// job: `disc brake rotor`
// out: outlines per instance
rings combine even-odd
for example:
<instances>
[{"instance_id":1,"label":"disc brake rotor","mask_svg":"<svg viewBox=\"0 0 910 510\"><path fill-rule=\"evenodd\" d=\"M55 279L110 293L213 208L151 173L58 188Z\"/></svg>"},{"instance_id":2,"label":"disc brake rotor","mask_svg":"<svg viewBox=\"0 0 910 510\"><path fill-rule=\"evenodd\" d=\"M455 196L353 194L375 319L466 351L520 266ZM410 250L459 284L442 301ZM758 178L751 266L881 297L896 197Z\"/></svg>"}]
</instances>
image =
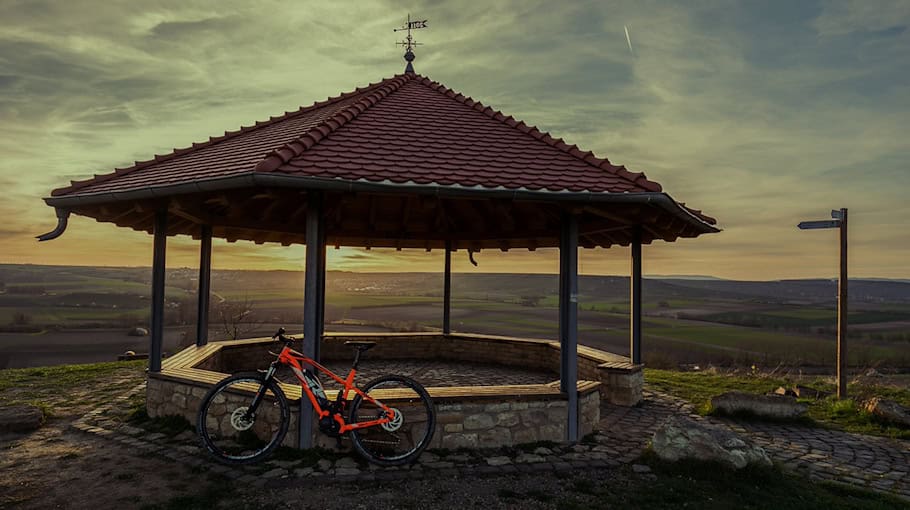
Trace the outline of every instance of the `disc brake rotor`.
<instances>
[{"instance_id":1,"label":"disc brake rotor","mask_svg":"<svg viewBox=\"0 0 910 510\"><path fill-rule=\"evenodd\" d=\"M382 429L388 432L395 432L402 426L403 422L403 415L399 410L395 408L390 408L394 411L394 415L393 419L386 423L380 425Z\"/></svg>"},{"instance_id":2,"label":"disc brake rotor","mask_svg":"<svg viewBox=\"0 0 910 510\"><path fill-rule=\"evenodd\" d=\"M231 426L238 431L245 431L250 429L254 424L254 420L247 416L248 407L239 407L232 412L230 420Z\"/></svg>"}]
</instances>

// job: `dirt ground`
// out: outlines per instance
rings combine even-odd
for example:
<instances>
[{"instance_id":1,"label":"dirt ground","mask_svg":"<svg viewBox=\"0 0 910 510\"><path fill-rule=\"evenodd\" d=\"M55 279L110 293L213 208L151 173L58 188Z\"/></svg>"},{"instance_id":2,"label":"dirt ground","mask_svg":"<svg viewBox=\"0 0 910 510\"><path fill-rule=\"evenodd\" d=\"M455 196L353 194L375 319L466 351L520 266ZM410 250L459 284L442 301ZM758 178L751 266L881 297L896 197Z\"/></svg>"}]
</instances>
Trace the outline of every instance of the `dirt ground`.
<instances>
[{"instance_id":1,"label":"dirt ground","mask_svg":"<svg viewBox=\"0 0 910 510\"><path fill-rule=\"evenodd\" d=\"M211 508L251 509L256 508L366 509L375 507L421 509L452 508L551 508L553 503L572 493L581 478L595 483L615 483L624 476L623 471L607 471L560 476L554 474L498 476L487 478L442 477L439 473L428 472L432 479L363 483L328 482L314 479L277 480L264 488L239 485L207 472L206 466L195 468L182 465L160 456L143 455L112 441L68 429L69 419L56 419L34 433L0 437L0 508L20 509Z\"/></svg>"}]
</instances>

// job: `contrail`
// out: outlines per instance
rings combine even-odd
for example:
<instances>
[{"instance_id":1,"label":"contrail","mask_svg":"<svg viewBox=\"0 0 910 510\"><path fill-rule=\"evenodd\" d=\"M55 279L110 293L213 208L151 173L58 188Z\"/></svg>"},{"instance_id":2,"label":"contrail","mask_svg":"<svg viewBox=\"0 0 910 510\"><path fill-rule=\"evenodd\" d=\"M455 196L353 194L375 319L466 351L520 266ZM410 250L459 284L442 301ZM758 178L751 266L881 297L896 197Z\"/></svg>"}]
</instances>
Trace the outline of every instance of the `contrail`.
<instances>
[{"instance_id":1,"label":"contrail","mask_svg":"<svg viewBox=\"0 0 910 510\"><path fill-rule=\"evenodd\" d=\"M634 55L634 51L633 50L630 36L628 26L624 25L625 34L630 52L630 53Z\"/></svg>"}]
</instances>

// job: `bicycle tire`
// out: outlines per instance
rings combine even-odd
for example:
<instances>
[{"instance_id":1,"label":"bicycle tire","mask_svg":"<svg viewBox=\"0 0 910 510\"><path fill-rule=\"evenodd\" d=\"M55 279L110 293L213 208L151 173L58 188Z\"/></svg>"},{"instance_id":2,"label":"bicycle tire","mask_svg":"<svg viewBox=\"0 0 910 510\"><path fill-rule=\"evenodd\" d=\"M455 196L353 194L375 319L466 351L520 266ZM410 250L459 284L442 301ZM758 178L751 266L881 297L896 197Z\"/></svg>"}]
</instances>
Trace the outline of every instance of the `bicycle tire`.
<instances>
[{"instance_id":1,"label":"bicycle tire","mask_svg":"<svg viewBox=\"0 0 910 510\"><path fill-rule=\"evenodd\" d=\"M368 461L380 466L396 466L414 462L430 443L435 432L435 411L432 399L422 385L410 378L399 375L387 375L372 380L362 387L363 393L369 395L371 391L378 389L385 385L397 387L392 389L404 390L406 387L413 391L413 395L408 394L404 399L397 399L386 405L398 409L412 409L417 412L401 412L403 421L394 432L386 431L381 425L350 431L350 437L355 450ZM359 393L351 403L349 423L355 423L376 418L381 409L377 407L369 408L370 404ZM389 455L381 449L372 447L373 442L387 443L396 438L399 444L403 439L412 446L406 446L404 451Z\"/></svg>"},{"instance_id":2,"label":"bicycle tire","mask_svg":"<svg viewBox=\"0 0 910 510\"><path fill-rule=\"evenodd\" d=\"M224 379L211 388L202 400L197 417L197 432L204 448L220 462L231 465L255 463L268 457L282 442L287 433L290 421L290 407L285 395L275 380L265 381L265 375L258 372L237 373ZM264 385L272 394L260 402L257 412L252 421L247 420L243 412L245 403L251 403L254 396ZM274 410L275 406L279 410L276 417ZM216 407L223 405L224 409Z\"/></svg>"}]
</instances>

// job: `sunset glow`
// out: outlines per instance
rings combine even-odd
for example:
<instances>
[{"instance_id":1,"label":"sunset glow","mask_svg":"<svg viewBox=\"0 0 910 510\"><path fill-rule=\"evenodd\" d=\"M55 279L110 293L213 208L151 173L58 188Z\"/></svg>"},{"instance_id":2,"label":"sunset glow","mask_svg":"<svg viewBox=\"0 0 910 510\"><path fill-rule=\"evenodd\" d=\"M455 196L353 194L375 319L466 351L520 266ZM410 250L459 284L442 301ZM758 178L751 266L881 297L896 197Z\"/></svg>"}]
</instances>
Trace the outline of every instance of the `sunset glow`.
<instances>
[{"instance_id":1,"label":"sunset glow","mask_svg":"<svg viewBox=\"0 0 910 510\"><path fill-rule=\"evenodd\" d=\"M658 181L671 196L718 218L722 233L644 247L645 274L696 274L738 279L834 277L837 270L836 231L797 231L798 221L828 218L831 208L850 208L850 276L909 278L910 217L907 127L910 123L908 3L877 1L874 10L862 2L738 3L695 8L669 3L631 2L497 2L494 8L477 2L358 2L356 9L335 3L272 2L267 9L229 0L211 7L145 2L87 8L87 2L14 2L0 4L0 184L6 195L0 206L0 263L144 266L151 264L151 236L75 216L62 238L38 245L33 236L54 228L54 212L41 201L53 188L163 153L402 72L404 64L392 30L409 10L430 21L416 51L415 71L578 146ZM442 271L441 251L329 249L328 269L364 271ZM302 269L305 248L214 241L215 268ZM476 270L462 251L455 255L455 272L557 272L555 250L478 253ZM628 249L582 250L579 269L586 274L628 274ZM169 239L168 264L173 267L198 265L198 243L181 237Z\"/></svg>"}]
</instances>

